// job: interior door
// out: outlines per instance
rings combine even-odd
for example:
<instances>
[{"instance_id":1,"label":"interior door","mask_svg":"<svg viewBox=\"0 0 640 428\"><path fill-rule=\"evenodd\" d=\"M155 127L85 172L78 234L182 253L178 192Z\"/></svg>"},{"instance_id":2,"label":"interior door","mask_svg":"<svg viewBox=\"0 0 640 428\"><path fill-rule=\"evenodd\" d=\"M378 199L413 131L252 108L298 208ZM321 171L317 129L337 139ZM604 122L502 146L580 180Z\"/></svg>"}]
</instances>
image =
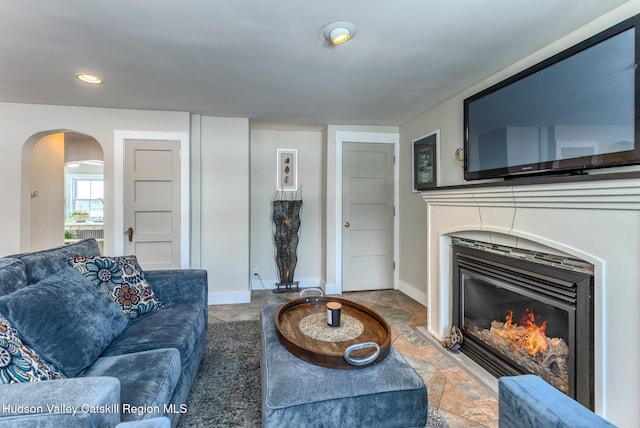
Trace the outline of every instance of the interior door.
<instances>
[{"instance_id":1,"label":"interior door","mask_svg":"<svg viewBox=\"0 0 640 428\"><path fill-rule=\"evenodd\" d=\"M377 143L344 143L343 148L343 202L342 265L343 278L342 287L343 291L386 289L393 288L394 256L393 252L394 232L393 226L394 208L394 145Z\"/></svg>"},{"instance_id":2,"label":"interior door","mask_svg":"<svg viewBox=\"0 0 640 428\"><path fill-rule=\"evenodd\" d=\"M148 140L125 140L124 146L125 164L125 253L136 255L140 264L143 269L167 269L180 268L181 255L180 250L181 195L180 170L180 141Z\"/></svg>"},{"instance_id":3,"label":"interior door","mask_svg":"<svg viewBox=\"0 0 640 428\"><path fill-rule=\"evenodd\" d=\"M39 250L63 245L64 239L64 134L58 133L45 136L34 144L31 157L31 217L30 221L31 227L31 244L29 251Z\"/></svg>"}]
</instances>

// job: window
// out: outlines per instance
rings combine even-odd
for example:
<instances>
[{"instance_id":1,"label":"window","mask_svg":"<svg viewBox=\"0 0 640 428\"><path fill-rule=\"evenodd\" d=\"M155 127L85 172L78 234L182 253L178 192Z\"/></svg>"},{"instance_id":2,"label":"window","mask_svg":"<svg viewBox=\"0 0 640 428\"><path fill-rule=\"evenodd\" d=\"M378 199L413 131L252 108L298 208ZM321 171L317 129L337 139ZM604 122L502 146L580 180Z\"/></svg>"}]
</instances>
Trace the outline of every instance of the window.
<instances>
[{"instance_id":1,"label":"window","mask_svg":"<svg viewBox=\"0 0 640 428\"><path fill-rule=\"evenodd\" d=\"M74 211L82 211L89 212L89 221L103 221L104 217L104 206L103 202L104 192L103 177L98 175L80 174L68 174L67 218Z\"/></svg>"}]
</instances>

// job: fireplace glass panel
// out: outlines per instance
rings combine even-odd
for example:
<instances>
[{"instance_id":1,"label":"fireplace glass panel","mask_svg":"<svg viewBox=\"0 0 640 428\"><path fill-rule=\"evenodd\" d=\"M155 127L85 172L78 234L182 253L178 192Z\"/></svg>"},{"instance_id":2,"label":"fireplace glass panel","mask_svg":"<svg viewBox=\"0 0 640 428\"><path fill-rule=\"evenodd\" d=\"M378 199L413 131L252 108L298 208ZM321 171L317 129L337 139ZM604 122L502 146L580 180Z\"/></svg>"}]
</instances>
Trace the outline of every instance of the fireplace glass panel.
<instances>
[{"instance_id":1,"label":"fireplace glass panel","mask_svg":"<svg viewBox=\"0 0 640 428\"><path fill-rule=\"evenodd\" d=\"M592 266L581 260L457 238L458 242L452 246L453 274L453 323L461 329L464 337L460 350L496 377L532 373L538 375L590 409L594 410L594 336L593 305L594 287Z\"/></svg>"},{"instance_id":2,"label":"fireplace glass panel","mask_svg":"<svg viewBox=\"0 0 640 428\"><path fill-rule=\"evenodd\" d=\"M494 285L465 274L463 278L464 289L463 293L464 317L464 326L469 332L473 333L479 330L490 328L492 321L504 321L509 311L513 313L513 322L520 322L522 317L528 310L535 315L536 321L546 321L546 336L551 337L562 338L565 342L569 342L568 331L568 325L569 319L567 310L544 303L538 298L531 298L502 287Z\"/></svg>"},{"instance_id":3,"label":"fireplace glass panel","mask_svg":"<svg viewBox=\"0 0 640 428\"><path fill-rule=\"evenodd\" d=\"M498 354L526 372L537 374L565 393L569 393L570 377L570 352L569 348L571 344L570 329L572 311L567 306L548 297L524 290L519 290L512 285L491 279L485 280L479 275L471 274L462 270L462 322L463 335L471 335Z\"/></svg>"}]
</instances>

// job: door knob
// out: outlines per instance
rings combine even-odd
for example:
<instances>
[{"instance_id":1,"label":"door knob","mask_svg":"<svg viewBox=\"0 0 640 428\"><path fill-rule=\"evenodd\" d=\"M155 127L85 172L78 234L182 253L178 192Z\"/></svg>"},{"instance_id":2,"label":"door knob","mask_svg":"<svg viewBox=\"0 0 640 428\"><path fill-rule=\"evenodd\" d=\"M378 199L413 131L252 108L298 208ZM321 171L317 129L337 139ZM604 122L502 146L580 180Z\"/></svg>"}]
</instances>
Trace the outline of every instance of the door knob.
<instances>
[{"instance_id":1,"label":"door knob","mask_svg":"<svg viewBox=\"0 0 640 428\"><path fill-rule=\"evenodd\" d=\"M129 242L133 242L132 241L134 230L132 227L129 227L125 232L128 236Z\"/></svg>"},{"instance_id":2,"label":"door knob","mask_svg":"<svg viewBox=\"0 0 640 428\"><path fill-rule=\"evenodd\" d=\"M343 223L345 224L343 224L345 228L349 228L350 227L350 223L347 221L345 222Z\"/></svg>"}]
</instances>

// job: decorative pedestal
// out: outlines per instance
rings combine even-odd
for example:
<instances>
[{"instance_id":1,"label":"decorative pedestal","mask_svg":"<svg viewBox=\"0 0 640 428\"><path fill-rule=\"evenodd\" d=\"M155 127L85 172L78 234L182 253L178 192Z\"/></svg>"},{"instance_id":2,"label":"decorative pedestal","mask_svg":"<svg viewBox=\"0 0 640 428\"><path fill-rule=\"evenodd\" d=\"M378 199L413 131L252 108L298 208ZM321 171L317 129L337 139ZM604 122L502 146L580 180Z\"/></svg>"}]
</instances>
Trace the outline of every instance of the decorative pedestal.
<instances>
[{"instance_id":1,"label":"decorative pedestal","mask_svg":"<svg viewBox=\"0 0 640 428\"><path fill-rule=\"evenodd\" d=\"M302 200L273 200L273 207L274 240L276 248L276 260L280 282L276 283L277 289L273 291L277 293L299 291L298 282L293 280L295 268L297 263L297 247L299 239L300 223L300 213L302 205Z\"/></svg>"},{"instance_id":2,"label":"decorative pedestal","mask_svg":"<svg viewBox=\"0 0 640 428\"><path fill-rule=\"evenodd\" d=\"M295 281L290 283L285 283L279 282L275 284L277 288L273 290L273 293L300 292L299 285L299 281Z\"/></svg>"}]
</instances>

